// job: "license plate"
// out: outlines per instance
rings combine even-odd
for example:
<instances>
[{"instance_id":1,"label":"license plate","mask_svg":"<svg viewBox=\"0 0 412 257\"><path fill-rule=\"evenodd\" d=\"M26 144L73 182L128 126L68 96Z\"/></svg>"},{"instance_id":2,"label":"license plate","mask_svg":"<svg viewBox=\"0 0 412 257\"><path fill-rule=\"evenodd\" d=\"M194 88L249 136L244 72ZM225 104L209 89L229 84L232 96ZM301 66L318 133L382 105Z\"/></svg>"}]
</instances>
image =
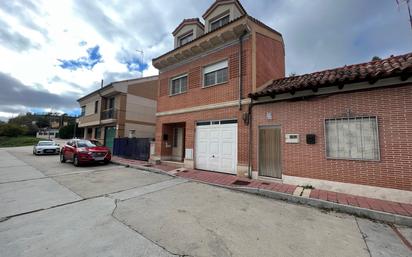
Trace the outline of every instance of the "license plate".
<instances>
[{"instance_id":1,"label":"license plate","mask_svg":"<svg viewBox=\"0 0 412 257\"><path fill-rule=\"evenodd\" d=\"M54 152L56 150L45 150L45 152L50 153Z\"/></svg>"},{"instance_id":2,"label":"license plate","mask_svg":"<svg viewBox=\"0 0 412 257\"><path fill-rule=\"evenodd\" d=\"M104 157L95 157L94 159L97 161L103 161L104 159Z\"/></svg>"}]
</instances>

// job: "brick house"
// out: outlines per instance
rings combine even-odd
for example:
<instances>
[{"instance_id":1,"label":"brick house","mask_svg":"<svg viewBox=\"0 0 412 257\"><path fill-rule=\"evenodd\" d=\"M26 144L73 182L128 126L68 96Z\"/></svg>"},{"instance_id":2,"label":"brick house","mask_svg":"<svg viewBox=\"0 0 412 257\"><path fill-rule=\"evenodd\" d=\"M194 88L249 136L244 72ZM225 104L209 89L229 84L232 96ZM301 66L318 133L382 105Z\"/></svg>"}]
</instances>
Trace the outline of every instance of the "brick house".
<instances>
[{"instance_id":1,"label":"brick house","mask_svg":"<svg viewBox=\"0 0 412 257\"><path fill-rule=\"evenodd\" d=\"M110 148L113 146L113 139L120 137L131 137L154 138L155 132L155 118L157 99L158 76L147 77L113 82L103 87L84 96L77 100L81 108L81 115L78 121L78 126L84 129L84 138L89 139L97 139Z\"/></svg>"},{"instance_id":2,"label":"brick house","mask_svg":"<svg viewBox=\"0 0 412 257\"><path fill-rule=\"evenodd\" d=\"M180 166L245 175L248 167L248 127L243 121L250 100L247 95L256 90L256 86L264 83L271 79L284 77L284 46L281 34L248 15L239 2L234 0L215 1L203 15L204 24L197 18L183 20L173 32L175 45L174 49L153 60L153 66L159 69L159 88L157 114L155 155L151 158Z\"/></svg>"},{"instance_id":3,"label":"brick house","mask_svg":"<svg viewBox=\"0 0 412 257\"><path fill-rule=\"evenodd\" d=\"M251 111L252 129L251 165L250 169L254 177L263 176L278 178L287 183L321 185L322 181L344 182L339 187L355 184L412 191L412 53L393 57L387 59L358 64L282 79L275 79L249 95L253 99Z\"/></svg>"},{"instance_id":4,"label":"brick house","mask_svg":"<svg viewBox=\"0 0 412 257\"><path fill-rule=\"evenodd\" d=\"M321 185L323 181L351 185L364 185L412 191L412 110L411 91L412 58L411 54L299 76L285 78L285 53L282 35L246 13L237 0L218 0L203 14L204 24L198 18L184 19L173 32L174 39L174 49L153 60L153 65L159 69L159 83L155 150L151 160L159 161L182 167L221 172L263 179L278 179L287 183Z\"/></svg>"}]
</instances>

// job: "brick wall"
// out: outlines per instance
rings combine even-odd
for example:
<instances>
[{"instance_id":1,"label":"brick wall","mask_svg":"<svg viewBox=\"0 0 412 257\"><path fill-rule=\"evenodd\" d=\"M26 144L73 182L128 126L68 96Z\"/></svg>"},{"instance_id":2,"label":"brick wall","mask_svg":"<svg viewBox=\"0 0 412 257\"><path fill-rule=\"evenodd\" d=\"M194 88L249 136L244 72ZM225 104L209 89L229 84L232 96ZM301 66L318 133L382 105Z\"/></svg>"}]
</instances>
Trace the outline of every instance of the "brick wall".
<instances>
[{"instance_id":1,"label":"brick wall","mask_svg":"<svg viewBox=\"0 0 412 257\"><path fill-rule=\"evenodd\" d=\"M412 84L407 86L341 94L319 97L304 101L286 101L257 106L253 110L254 119L253 134L253 170L257 170L257 125L280 125L282 136L282 173L286 175L336 181L407 190L412 190ZM380 161L335 160L325 159L324 119L340 117L344 117L349 109L353 115L364 116L377 116L378 120L380 155ZM287 133L299 133L301 139L299 144L285 144L283 136ZM316 144L308 145L305 141L305 135L310 133L316 134ZM272 112L273 119L269 121L266 117L266 112Z\"/></svg>"},{"instance_id":2,"label":"brick wall","mask_svg":"<svg viewBox=\"0 0 412 257\"><path fill-rule=\"evenodd\" d=\"M257 68L256 73L256 88L261 86L268 81L285 77L285 61L284 50L282 42L277 41L259 33L256 33L256 64Z\"/></svg>"},{"instance_id":3,"label":"brick wall","mask_svg":"<svg viewBox=\"0 0 412 257\"><path fill-rule=\"evenodd\" d=\"M158 112L167 111L184 108L236 100L239 98L238 80L239 74L239 43L215 52L169 71L161 72L159 76L159 85ZM226 59L228 60L228 82L223 84L206 88L202 88L202 67ZM252 78L251 77L251 38L244 40L243 55L243 80L244 84L243 89L243 96L246 98L251 89ZM188 89L186 93L173 96L169 96L169 79L185 73L188 73Z\"/></svg>"}]
</instances>

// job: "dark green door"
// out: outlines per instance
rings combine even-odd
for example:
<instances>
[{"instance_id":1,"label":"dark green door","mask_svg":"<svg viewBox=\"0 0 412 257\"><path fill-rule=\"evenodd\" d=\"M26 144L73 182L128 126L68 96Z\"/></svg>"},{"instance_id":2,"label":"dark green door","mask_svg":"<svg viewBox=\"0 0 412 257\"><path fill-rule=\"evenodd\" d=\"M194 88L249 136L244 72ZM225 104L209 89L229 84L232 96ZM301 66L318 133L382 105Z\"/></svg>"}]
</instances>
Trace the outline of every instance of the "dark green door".
<instances>
[{"instance_id":1,"label":"dark green door","mask_svg":"<svg viewBox=\"0 0 412 257\"><path fill-rule=\"evenodd\" d=\"M107 146L112 152L113 150L113 144L116 132L116 128L114 127L106 127L105 130L105 146Z\"/></svg>"}]
</instances>

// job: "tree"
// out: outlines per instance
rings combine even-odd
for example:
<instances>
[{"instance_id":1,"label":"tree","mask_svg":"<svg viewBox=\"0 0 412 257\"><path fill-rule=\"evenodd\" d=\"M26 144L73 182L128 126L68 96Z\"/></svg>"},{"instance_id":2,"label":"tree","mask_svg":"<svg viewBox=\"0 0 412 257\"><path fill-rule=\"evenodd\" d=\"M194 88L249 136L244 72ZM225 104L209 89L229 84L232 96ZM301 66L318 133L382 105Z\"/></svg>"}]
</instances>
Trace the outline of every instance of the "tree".
<instances>
[{"instance_id":1,"label":"tree","mask_svg":"<svg viewBox=\"0 0 412 257\"><path fill-rule=\"evenodd\" d=\"M373 56L372 61L376 61L383 60L381 58L377 56Z\"/></svg>"},{"instance_id":2,"label":"tree","mask_svg":"<svg viewBox=\"0 0 412 257\"><path fill-rule=\"evenodd\" d=\"M63 127L59 129L59 138L63 139L67 139L75 137L74 136L73 134L74 130L74 124L70 124L68 125ZM76 137L81 137L82 135L83 130L80 128L76 127Z\"/></svg>"},{"instance_id":3,"label":"tree","mask_svg":"<svg viewBox=\"0 0 412 257\"><path fill-rule=\"evenodd\" d=\"M0 126L0 136L15 137L22 135L23 135L27 132L27 128L26 128L23 126L15 124L3 124L1 125Z\"/></svg>"}]
</instances>

